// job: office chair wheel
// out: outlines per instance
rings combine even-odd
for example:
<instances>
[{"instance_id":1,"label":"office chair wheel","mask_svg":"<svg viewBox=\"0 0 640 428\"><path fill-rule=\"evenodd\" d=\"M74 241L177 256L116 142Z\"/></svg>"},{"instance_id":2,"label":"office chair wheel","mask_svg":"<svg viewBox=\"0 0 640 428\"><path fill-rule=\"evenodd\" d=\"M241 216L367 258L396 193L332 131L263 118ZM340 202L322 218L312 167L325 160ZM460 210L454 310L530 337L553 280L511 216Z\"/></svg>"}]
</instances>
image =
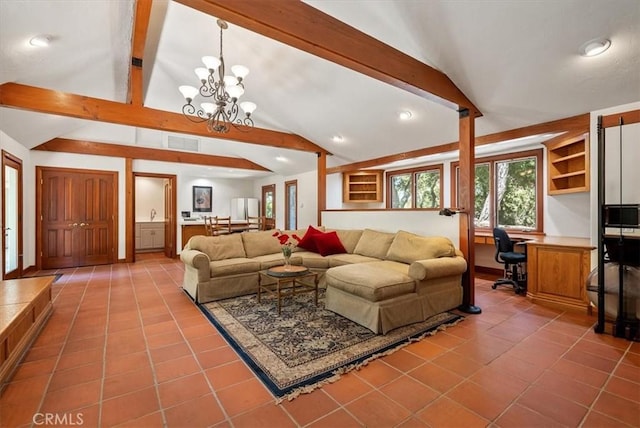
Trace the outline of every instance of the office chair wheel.
<instances>
[{"instance_id":1,"label":"office chair wheel","mask_svg":"<svg viewBox=\"0 0 640 428\"><path fill-rule=\"evenodd\" d=\"M497 285L495 284L494 284L490 287L495 290L496 288L497 290Z\"/></svg>"}]
</instances>

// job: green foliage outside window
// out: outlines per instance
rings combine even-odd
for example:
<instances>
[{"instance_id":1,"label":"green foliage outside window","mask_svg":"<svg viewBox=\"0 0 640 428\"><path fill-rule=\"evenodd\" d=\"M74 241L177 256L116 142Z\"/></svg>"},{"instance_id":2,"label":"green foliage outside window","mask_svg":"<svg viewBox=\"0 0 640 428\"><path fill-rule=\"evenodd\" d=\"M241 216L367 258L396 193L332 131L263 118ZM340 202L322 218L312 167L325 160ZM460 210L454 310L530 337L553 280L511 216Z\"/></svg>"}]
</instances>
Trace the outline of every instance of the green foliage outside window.
<instances>
[{"instance_id":1,"label":"green foliage outside window","mask_svg":"<svg viewBox=\"0 0 640 428\"><path fill-rule=\"evenodd\" d=\"M439 171L432 171L420 172L415 174L416 186L416 208L436 208L440 206L440 176Z\"/></svg>"},{"instance_id":2,"label":"green foliage outside window","mask_svg":"<svg viewBox=\"0 0 640 428\"><path fill-rule=\"evenodd\" d=\"M538 196L537 175L537 157L528 157L482 161L475 166L475 195L474 212L475 226L481 228L490 228L495 226L509 228L537 230L538 226L537 211ZM459 178L459 167L456 167L456 178ZM493 186L493 201L491 191Z\"/></svg>"},{"instance_id":3,"label":"green foliage outside window","mask_svg":"<svg viewBox=\"0 0 640 428\"><path fill-rule=\"evenodd\" d=\"M496 165L497 171L496 178L504 181L497 184L498 196L497 218L499 227L536 228L536 167L534 159L521 160L504 162L498 162Z\"/></svg>"},{"instance_id":4,"label":"green foliage outside window","mask_svg":"<svg viewBox=\"0 0 640 428\"><path fill-rule=\"evenodd\" d=\"M411 208L411 199L412 201L411 192L411 174L399 174L391 177L392 203L391 208Z\"/></svg>"},{"instance_id":5,"label":"green foliage outside window","mask_svg":"<svg viewBox=\"0 0 640 428\"><path fill-rule=\"evenodd\" d=\"M439 208L441 203L440 199L441 173L441 169L432 169L430 170L416 171L393 174L389 175L391 203L391 208L407 209L410 208Z\"/></svg>"}]
</instances>

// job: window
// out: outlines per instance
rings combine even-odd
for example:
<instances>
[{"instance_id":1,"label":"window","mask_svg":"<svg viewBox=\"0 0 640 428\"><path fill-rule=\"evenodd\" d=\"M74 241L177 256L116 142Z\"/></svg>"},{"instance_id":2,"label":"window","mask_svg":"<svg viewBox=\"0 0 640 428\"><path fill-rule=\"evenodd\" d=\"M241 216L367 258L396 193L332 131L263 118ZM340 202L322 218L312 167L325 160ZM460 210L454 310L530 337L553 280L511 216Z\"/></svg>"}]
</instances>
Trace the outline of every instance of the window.
<instances>
[{"instance_id":1,"label":"window","mask_svg":"<svg viewBox=\"0 0 640 428\"><path fill-rule=\"evenodd\" d=\"M398 209L408 209L412 208L429 209L438 209L441 207L442 195L441 178L443 169L442 165L438 165L413 169L387 172L387 181L388 185L387 194L387 208Z\"/></svg>"},{"instance_id":2,"label":"window","mask_svg":"<svg viewBox=\"0 0 640 428\"><path fill-rule=\"evenodd\" d=\"M500 227L543 232L542 209L543 198L542 191L542 149L532 151L502 155L488 158L476 159L475 170L475 188L474 225L480 229L491 229L496 226ZM452 173L454 177L453 195L452 200L458 201L458 191L459 163L455 161L452 165Z\"/></svg>"}]
</instances>

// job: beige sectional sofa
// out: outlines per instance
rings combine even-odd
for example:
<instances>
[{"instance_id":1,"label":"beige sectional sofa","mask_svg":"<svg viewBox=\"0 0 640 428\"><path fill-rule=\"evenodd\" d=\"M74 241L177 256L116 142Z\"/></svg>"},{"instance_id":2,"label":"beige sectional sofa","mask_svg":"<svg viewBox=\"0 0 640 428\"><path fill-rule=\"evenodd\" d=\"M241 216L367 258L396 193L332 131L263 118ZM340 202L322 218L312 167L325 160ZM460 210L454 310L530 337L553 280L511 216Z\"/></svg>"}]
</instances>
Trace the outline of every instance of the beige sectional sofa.
<instances>
[{"instance_id":1,"label":"beige sectional sofa","mask_svg":"<svg viewBox=\"0 0 640 428\"><path fill-rule=\"evenodd\" d=\"M296 247L291 258L291 263L305 266L319 274L320 286L326 288L325 307L362 325L377 333L385 333L395 328L423 320L433 315L459 306L462 302L461 278L467 266L462 255L447 238L421 236L403 231L392 233L363 229L363 230L335 230L345 252L323 255ZM180 256L185 266L183 287L196 302L205 302L257 292L259 271L284 263L279 241L273 235L273 230L217 236L193 236ZM304 236L306 230L282 232Z\"/></svg>"}]
</instances>

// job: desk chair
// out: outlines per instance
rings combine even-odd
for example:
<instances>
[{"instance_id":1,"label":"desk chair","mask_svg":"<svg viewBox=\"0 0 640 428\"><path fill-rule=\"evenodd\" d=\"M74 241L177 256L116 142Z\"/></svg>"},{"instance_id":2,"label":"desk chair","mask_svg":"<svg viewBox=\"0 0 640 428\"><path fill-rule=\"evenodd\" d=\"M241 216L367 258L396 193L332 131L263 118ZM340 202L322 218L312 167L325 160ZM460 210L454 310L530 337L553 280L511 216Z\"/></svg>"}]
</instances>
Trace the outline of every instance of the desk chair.
<instances>
[{"instance_id":1,"label":"desk chair","mask_svg":"<svg viewBox=\"0 0 640 428\"><path fill-rule=\"evenodd\" d=\"M526 263L527 259L526 253L514 252L514 244L504 229L498 228L493 228L493 235L496 248L495 259L499 264L504 264L505 277L494 282L491 289L495 289L500 285L512 285L517 295L526 290L526 274L521 267L521 263Z\"/></svg>"},{"instance_id":2,"label":"desk chair","mask_svg":"<svg viewBox=\"0 0 640 428\"><path fill-rule=\"evenodd\" d=\"M212 231L212 235L228 234L232 233L231 226L231 220L230 216L224 217L215 216L213 218Z\"/></svg>"}]
</instances>

